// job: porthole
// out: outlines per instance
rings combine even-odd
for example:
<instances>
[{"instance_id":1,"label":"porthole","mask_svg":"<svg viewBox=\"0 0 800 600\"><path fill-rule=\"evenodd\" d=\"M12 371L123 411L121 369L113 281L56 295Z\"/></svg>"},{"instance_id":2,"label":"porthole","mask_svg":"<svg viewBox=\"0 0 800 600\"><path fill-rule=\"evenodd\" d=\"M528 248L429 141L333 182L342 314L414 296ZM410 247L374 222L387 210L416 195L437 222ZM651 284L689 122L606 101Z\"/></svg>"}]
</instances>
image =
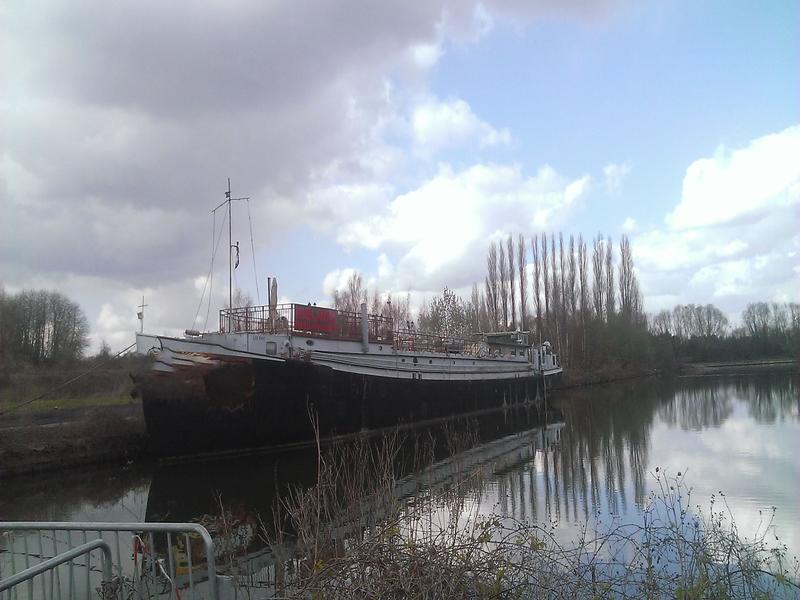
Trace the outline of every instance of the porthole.
<instances>
[{"instance_id":1,"label":"porthole","mask_svg":"<svg viewBox=\"0 0 800 600\"><path fill-rule=\"evenodd\" d=\"M403 358L402 357L401 362L405 362L405 358Z\"/></svg>"},{"instance_id":2,"label":"porthole","mask_svg":"<svg viewBox=\"0 0 800 600\"><path fill-rule=\"evenodd\" d=\"M311 346L315 345L314 344L314 341L310 339L306 340L306 345Z\"/></svg>"}]
</instances>

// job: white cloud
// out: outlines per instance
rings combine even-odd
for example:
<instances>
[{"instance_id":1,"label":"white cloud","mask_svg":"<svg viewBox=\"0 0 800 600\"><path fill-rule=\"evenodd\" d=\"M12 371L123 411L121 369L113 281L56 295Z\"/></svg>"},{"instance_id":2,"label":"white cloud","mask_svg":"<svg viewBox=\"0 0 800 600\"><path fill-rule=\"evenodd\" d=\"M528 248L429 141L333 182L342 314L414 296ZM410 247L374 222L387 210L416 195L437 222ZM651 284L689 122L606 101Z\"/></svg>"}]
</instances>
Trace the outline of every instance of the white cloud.
<instances>
[{"instance_id":1,"label":"white cloud","mask_svg":"<svg viewBox=\"0 0 800 600\"><path fill-rule=\"evenodd\" d=\"M354 273L359 270L348 266L348 268L335 269L326 274L323 281L323 291L326 296L332 297L334 292L346 289L348 281Z\"/></svg>"},{"instance_id":2,"label":"white cloud","mask_svg":"<svg viewBox=\"0 0 800 600\"><path fill-rule=\"evenodd\" d=\"M411 117L414 141L419 151L427 155L447 147L455 147L469 143L474 143L480 146L493 146L511 143L511 135L507 129L497 130L476 116L467 102L461 99L453 99L445 103L431 98L415 108Z\"/></svg>"},{"instance_id":3,"label":"white cloud","mask_svg":"<svg viewBox=\"0 0 800 600\"><path fill-rule=\"evenodd\" d=\"M633 248L649 310L655 310L679 302L704 302L710 299L735 316L748 302L797 300L796 268L800 237L797 227L797 212L800 201L800 153L800 125L756 139L742 148L732 149L720 148L714 156L695 161L687 169L680 203L665 218L665 227L644 231L634 238Z\"/></svg>"},{"instance_id":4,"label":"white cloud","mask_svg":"<svg viewBox=\"0 0 800 600\"><path fill-rule=\"evenodd\" d=\"M557 226L565 220L588 188L589 175L570 181L548 166L542 167L534 177L526 177L517 165L477 164L458 172L448 165L441 165L436 175L416 188L396 197L386 209L342 226L338 236L340 243L350 246L362 246L373 250L387 248L397 251L401 256L394 270L399 278L392 287L396 289L418 289L422 286L465 285L480 278L482 261L477 259L484 254L491 236L499 232L515 232Z\"/></svg>"},{"instance_id":5,"label":"white cloud","mask_svg":"<svg viewBox=\"0 0 800 600\"><path fill-rule=\"evenodd\" d=\"M752 221L769 210L797 203L800 195L800 124L754 140L746 147L732 150L721 146L713 157L696 160L688 169L684 180L682 198L676 209L667 216L667 223L674 228L701 227L726 223L745 218Z\"/></svg>"},{"instance_id":6,"label":"white cloud","mask_svg":"<svg viewBox=\"0 0 800 600\"><path fill-rule=\"evenodd\" d=\"M432 67L438 62L442 55L443 51L440 44L436 43L426 43L413 46L410 50L413 61L415 64L424 69L428 69Z\"/></svg>"},{"instance_id":7,"label":"white cloud","mask_svg":"<svg viewBox=\"0 0 800 600\"><path fill-rule=\"evenodd\" d=\"M630 172L631 168L629 163L625 162L620 164L614 163L610 163L604 167L603 171L605 178L605 183L606 189L609 194L616 195L621 191L623 181Z\"/></svg>"},{"instance_id":8,"label":"white cloud","mask_svg":"<svg viewBox=\"0 0 800 600\"><path fill-rule=\"evenodd\" d=\"M622 230L626 232L634 232L637 228L637 224L635 220L631 217L627 217L622 225Z\"/></svg>"}]
</instances>

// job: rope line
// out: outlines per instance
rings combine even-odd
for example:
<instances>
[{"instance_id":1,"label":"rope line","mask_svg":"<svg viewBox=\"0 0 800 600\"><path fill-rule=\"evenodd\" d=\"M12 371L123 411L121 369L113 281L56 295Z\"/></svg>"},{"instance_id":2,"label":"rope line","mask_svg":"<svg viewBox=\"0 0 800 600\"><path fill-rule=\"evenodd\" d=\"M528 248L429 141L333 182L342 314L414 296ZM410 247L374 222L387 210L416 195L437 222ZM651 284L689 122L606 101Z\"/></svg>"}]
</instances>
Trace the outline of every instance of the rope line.
<instances>
[{"instance_id":1,"label":"rope line","mask_svg":"<svg viewBox=\"0 0 800 600\"><path fill-rule=\"evenodd\" d=\"M247 205L248 217L250 232L251 252L253 260L254 278L256 286L257 296L259 306L261 302L259 287L258 282L258 274L256 264L256 256L254 248L254 242L252 224L249 200L249 197L246 202Z\"/></svg>"},{"instance_id":2,"label":"rope line","mask_svg":"<svg viewBox=\"0 0 800 600\"><path fill-rule=\"evenodd\" d=\"M210 274L206 278L204 282L204 287L197 308L194 319L191 324L190 328L194 328L198 318L199 314L205 295L205 294L209 281ZM214 246L214 242L216 235L216 223L215 225L216 215L212 210L212 229L211 246L212 252L211 259L211 263L213 266Z\"/></svg>"},{"instance_id":3,"label":"rope line","mask_svg":"<svg viewBox=\"0 0 800 600\"><path fill-rule=\"evenodd\" d=\"M213 217L214 229L212 232L212 253L209 274L207 277L195 317L195 321L192 325L196 323L197 318L205 296L206 284L208 288L208 301L206 317L203 329L207 330L208 321L210 313L210 309L213 293L213 274L216 254L223 234L225 224L227 217L227 213L224 213L223 219L220 226L219 234L217 234L217 240L215 245L213 237L216 233L215 224L216 213L212 211Z\"/></svg>"},{"instance_id":4,"label":"rope line","mask_svg":"<svg viewBox=\"0 0 800 600\"><path fill-rule=\"evenodd\" d=\"M22 402L0 412L0 416L8 414L45 397L50 394L61 389L83 377L100 367L107 364L132 348L136 345L136 341L113 356L92 366L90 369L51 389L31 399Z\"/></svg>"}]
</instances>

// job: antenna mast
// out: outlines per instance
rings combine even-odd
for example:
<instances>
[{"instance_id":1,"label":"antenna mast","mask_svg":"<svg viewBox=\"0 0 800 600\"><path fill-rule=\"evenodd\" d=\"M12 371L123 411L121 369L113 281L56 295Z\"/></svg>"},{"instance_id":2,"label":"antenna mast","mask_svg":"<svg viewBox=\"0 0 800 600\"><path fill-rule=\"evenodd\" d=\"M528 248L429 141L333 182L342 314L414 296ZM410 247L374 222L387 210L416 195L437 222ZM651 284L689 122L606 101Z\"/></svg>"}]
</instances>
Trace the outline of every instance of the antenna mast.
<instances>
[{"instance_id":1,"label":"antenna mast","mask_svg":"<svg viewBox=\"0 0 800 600\"><path fill-rule=\"evenodd\" d=\"M234 268L233 263L233 249L236 248L237 252L237 262L236 266L238 266L238 259L239 253L238 241L236 245L232 244L232 214L231 205L232 201L247 201L251 197L245 197L231 198L231 191L230 178L227 178L228 186L225 195L226 200L212 210L212 213L227 204L229 231L229 306L229 310L232 310L232 272ZM229 320L231 315L229 311Z\"/></svg>"},{"instance_id":2,"label":"antenna mast","mask_svg":"<svg viewBox=\"0 0 800 600\"><path fill-rule=\"evenodd\" d=\"M229 238L229 309L231 312L233 308L232 303L232 222L231 199L231 194L230 177L227 178L228 187L225 194L228 207Z\"/></svg>"}]
</instances>

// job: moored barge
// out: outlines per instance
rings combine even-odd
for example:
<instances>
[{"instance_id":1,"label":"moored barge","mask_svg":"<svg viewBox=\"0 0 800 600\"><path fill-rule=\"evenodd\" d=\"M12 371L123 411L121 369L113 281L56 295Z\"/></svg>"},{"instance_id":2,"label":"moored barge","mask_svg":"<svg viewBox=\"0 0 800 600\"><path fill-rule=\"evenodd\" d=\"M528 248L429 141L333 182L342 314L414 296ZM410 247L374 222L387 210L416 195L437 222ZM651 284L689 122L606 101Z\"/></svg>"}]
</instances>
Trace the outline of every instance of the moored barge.
<instances>
[{"instance_id":1,"label":"moored barge","mask_svg":"<svg viewBox=\"0 0 800 600\"><path fill-rule=\"evenodd\" d=\"M188 332L185 338L137 334L137 351L156 355L152 369L135 376L135 393L141 396L148 433L154 450L161 455L180 455L302 443L314 440L316 435L325 438L536 401L542 397L548 379L562 371L548 344L531 345L528 332L503 332L462 339L419 333L412 328L397 328L389 317L368 314L364 304L360 314L301 304L269 305L220 310L220 331L211 333Z\"/></svg>"}]
</instances>

